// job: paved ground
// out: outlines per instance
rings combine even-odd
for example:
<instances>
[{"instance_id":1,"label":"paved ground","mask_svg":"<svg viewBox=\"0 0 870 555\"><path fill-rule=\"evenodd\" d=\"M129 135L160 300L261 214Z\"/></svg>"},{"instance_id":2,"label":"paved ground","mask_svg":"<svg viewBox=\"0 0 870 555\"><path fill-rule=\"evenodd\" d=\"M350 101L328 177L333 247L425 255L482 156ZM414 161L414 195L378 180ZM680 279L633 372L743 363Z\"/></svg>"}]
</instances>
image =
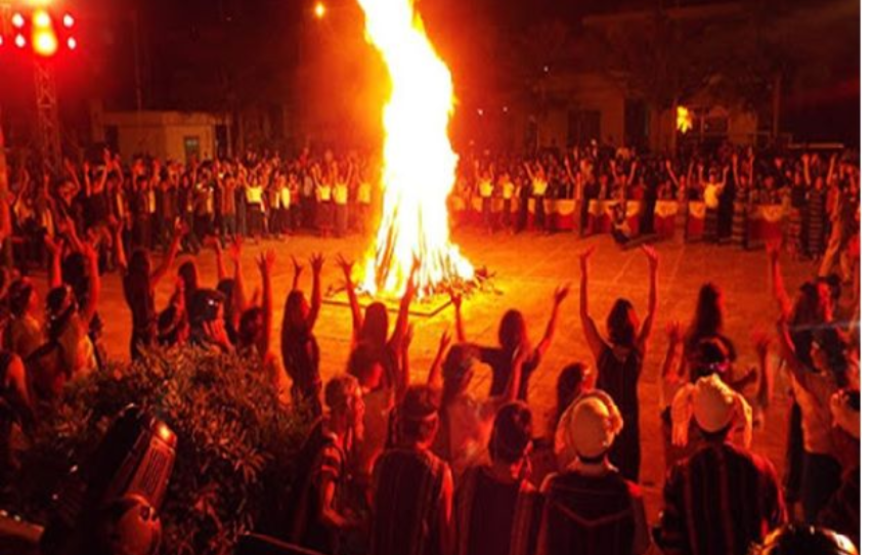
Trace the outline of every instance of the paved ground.
<instances>
[{"instance_id":1,"label":"paved ground","mask_svg":"<svg viewBox=\"0 0 870 555\"><path fill-rule=\"evenodd\" d=\"M465 303L464 311L468 340L495 345L500 314L513 307L525 314L533 340L543 334L551 304L552 292L558 284L570 282L574 289L564 305L554 345L530 384L530 402L536 414L536 428L542 429L554 403L556 378L561 368L574 360L592 361L580 329L577 294L578 268L576 253L585 245L594 244L598 247L591 266L591 314L602 323L615 297L628 297L643 314L647 291L647 267L641 251L620 252L607 236L581 240L569 235L485 235L473 229L459 230L455 240L472 262L495 273L494 284L500 293L480 293ZM643 462L641 476L651 519L658 513L664 470L659 420L659 391L657 380L666 345L664 326L668 320L677 319L689 323L699 286L712 279L723 288L726 298L726 332L737 344L741 369L756 363L749 336L758 325L771 329L776 310L770 296L764 251L744 252L732 247L716 247L698 244L682 245L668 242L657 245L660 255L660 316L656 322L640 388ZM291 254L303 259L320 250L331 260L340 252L350 257L362 257L368 243L361 238L328 239L300 236L282 242L272 241L246 246L244 260L250 290L258 280L253 259L260 248L274 248L279 256L275 274L276 310L281 310L292 280ZM325 305L315 331L322 349L322 371L326 379L343 369L348 355L351 324L348 308ZM106 278L101 312L107 324L107 343L111 356L126 356L130 324L117 275ZM452 327L452 311L447 310L432 318L413 320L415 331L412 358L415 379L423 380L442 330ZM779 377L772 410L767 416L766 428L756 434L755 447L781 467L784 450L784 388ZM808 265L785 261L787 286L792 290L813 271ZM210 253L198 257L203 285L216 283L216 266ZM325 268L325 285L339 285L340 271L332 262ZM168 277L159 289L158 306L163 306L173 287L173 279ZM485 392L489 375L475 377L476 391ZM275 317L275 344L277 349L281 312ZM310 268L302 284L307 292L310 287Z\"/></svg>"}]
</instances>

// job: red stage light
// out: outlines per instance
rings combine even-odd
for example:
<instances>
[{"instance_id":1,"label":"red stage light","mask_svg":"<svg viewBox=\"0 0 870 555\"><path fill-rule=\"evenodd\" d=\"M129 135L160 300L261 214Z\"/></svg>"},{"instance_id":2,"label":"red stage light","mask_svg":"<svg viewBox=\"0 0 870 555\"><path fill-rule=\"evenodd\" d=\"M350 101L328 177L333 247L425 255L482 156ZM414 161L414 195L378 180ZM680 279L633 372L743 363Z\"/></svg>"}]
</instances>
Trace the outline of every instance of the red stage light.
<instances>
[{"instance_id":1,"label":"red stage light","mask_svg":"<svg viewBox=\"0 0 870 555\"><path fill-rule=\"evenodd\" d=\"M1 48L4 44L4 40L2 35L0 35L0 46Z\"/></svg>"},{"instance_id":2,"label":"red stage light","mask_svg":"<svg viewBox=\"0 0 870 555\"><path fill-rule=\"evenodd\" d=\"M23 48L26 44L26 40L24 36L20 34L17 34L14 40L15 44L18 48Z\"/></svg>"},{"instance_id":3,"label":"red stage light","mask_svg":"<svg viewBox=\"0 0 870 555\"><path fill-rule=\"evenodd\" d=\"M75 20L72 15L66 13L63 17L63 26L69 29L73 27L75 23Z\"/></svg>"},{"instance_id":4,"label":"red stage light","mask_svg":"<svg viewBox=\"0 0 870 555\"><path fill-rule=\"evenodd\" d=\"M77 42L75 38L71 37L70 36L67 40L67 46L69 50L75 50L77 47Z\"/></svg>"},{"instance_id":5,"label":"red stage light","mask_svg":"<svg viewBox=\"0 0 870 555\"><path fill-rule=\"evenodd\" d=\"M14 27L19 29L23 27L25 23L24 17L19 13L14 13L11 19L12 24Z\"/></svg>"}]
</instances>

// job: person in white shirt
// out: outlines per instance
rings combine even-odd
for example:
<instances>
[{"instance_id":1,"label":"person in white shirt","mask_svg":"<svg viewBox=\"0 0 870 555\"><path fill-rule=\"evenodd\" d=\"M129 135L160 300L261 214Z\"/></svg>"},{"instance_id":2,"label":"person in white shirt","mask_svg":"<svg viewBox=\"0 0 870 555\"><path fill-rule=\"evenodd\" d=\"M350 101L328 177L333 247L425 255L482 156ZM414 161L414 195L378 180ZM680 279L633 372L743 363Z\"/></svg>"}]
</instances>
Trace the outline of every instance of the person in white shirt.
<instances>
[{"instance_id":1,"label":"person in white shirt","mask_svg":"<svg viewBox=\"0 0 870 555\"><path fill-rule=\"evenodd\" d=\"M475 168L477 187L477 192L481 198L482 202L482 215L483 225L487 232L491 233L493 228L492 215L492 207L494 188L494 171L491 162L485 169L481 170L479 161L475 161Z\"/></svg>"},{"instance_id":2,"label":"person in white shirt","mask_svg":"<svg viewBox=\"0 0 870 555\"><path fill-rule=\"evenodd\" d=\"M547 177L543 165L537 161L534 171L528 163L524 163L525 170L531 183L531 190L534 201L535 228L539 231L545 231L546 224L545 219L544 200L548 187Z\"/></svg>"},{"instance_id":3,"label":"person in white shirt","mask_svg":"<svg viewBox=\"0 0 870 555\"><path fill-rule=\"evenodd\" d=\"M717 242L718 238L718 224L719 200L726 183L729 169L726 165L724 172L719 179L720 174L718 168L710 168L708 176L708 179L704 180L703 165L699 165L699 178L704 187L703 191L703 195L705 206L704 237L707 242Z\"/></svg>"},{"instance_id":4,"label":"person in white shirt","mask_svg":"<svg viewBox=\"0 0 870 555\"><path fill-rule=\"evenodd\" d=\"M245 191L247 210L247 218L246 218L249 234L249 236L259 238L263 232L263 202L264 188L261 175L256 175L251 182L248 183Z\"/></svg>"},{"instance_id":5,"label":"person in white shirt","mask_svg":"<svg viewBox=\"0 0 870 555\"><path fill-rule=\"evenodd\" d=\"M502 227L510 232L513 230L512 219L513 202L516 192L516 188L509 173L506 171L501 174L499 181L499 188L501 192L502 202Z\"/></svg>"}]
</instances>

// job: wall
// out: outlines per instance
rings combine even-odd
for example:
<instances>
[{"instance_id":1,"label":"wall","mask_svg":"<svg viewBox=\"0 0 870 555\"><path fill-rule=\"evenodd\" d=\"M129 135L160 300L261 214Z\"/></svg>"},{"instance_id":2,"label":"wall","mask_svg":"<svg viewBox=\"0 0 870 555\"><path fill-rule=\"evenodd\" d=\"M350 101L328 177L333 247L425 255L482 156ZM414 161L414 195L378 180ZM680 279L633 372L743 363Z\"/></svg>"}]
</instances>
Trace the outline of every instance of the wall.
<instances>
[{"instance_id":1,"label":"wall","mask_svg":"<svg viewBox=\"0 0 870 555\"><path fill-rule=\"evenodd\" d=\"M216 145L216 126L226 123L224 119L205 113L155 112L114 112L103 114L100 120L102 127L101 135L105 136L106 129L113 126L117 127L119 152L125 161L130 161L133 156L145 153L162 158L182 161L186 160L184 145L184 137L197 137L199 141L201 160L209 159L214 156Z\"/></svg>"},{"instance_id":2,"label":"wall","mask_svg":"<svg viewBox=\"0 0 870 555\"><path fill-rule=\"evenodd\" d=\"M540 147L548 147L554 143L559 147L565 147L567 142L569 112L575 110L591 110L600 112L600 141L612 140L614 144L623 144L625 128L625 92L617 81L602 74L592 73L581 74L556 76L548 77L539 84L546 105L551 99L558 107L549 109L538 118L538 142Z\"/></svg>"}]
</instances>

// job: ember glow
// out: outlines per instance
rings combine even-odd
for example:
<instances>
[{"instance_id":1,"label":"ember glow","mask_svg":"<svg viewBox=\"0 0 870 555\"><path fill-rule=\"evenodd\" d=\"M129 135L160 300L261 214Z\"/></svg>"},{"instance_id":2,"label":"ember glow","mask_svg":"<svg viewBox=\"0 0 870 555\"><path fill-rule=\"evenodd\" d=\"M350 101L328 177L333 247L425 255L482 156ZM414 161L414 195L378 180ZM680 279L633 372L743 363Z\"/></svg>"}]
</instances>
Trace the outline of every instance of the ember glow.
<instances>
[{"instance_id":1,"label":"ember glow","mask_svg":"<svg viewBox=\"0 0 870 555\"><path fill-rule=\"evenodd\" d=\"M384 192L382 218L375 242L369 253L362 287L368 292L382 296L395 297L402 295L415 258L419 258L421 266L417 281L419 297L429 297L445 285L474 277L473 267L450 241L447 200L454 183L458 157L451 147L448 136L448 123L453 110L453 89L450 71L434 50L427 37L420 16L414 11L413 0L358 0L366 15L367 39L377 48L386 64L391 81L391 92L383 110L384 137L381 183Z\"/></svg>"}]
</instances>

